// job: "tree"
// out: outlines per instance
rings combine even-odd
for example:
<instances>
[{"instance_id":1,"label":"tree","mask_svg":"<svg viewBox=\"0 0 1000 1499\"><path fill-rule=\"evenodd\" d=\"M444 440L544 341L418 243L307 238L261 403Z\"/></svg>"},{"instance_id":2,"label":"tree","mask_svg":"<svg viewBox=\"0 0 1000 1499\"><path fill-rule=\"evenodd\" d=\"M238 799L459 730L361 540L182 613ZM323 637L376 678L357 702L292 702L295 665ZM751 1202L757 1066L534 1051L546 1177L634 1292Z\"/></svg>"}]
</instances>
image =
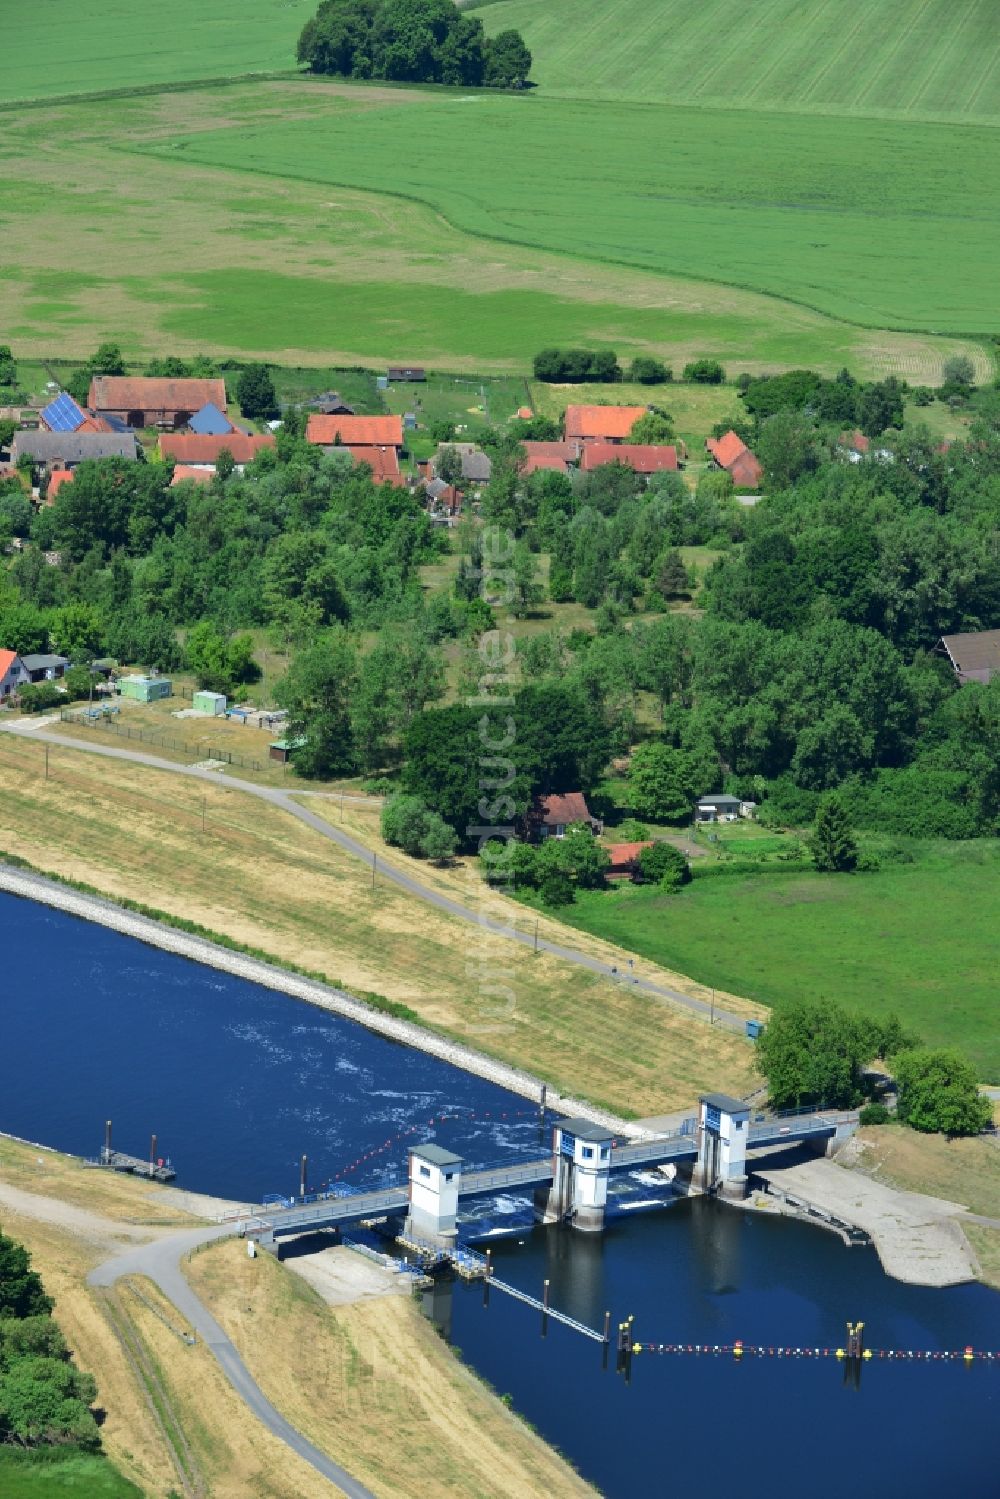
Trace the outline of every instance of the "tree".
<instances>
[{"instance_id":1,"label":"tree","mask_svg":"<svg viewBox=\"0 0 1000 1499\"><path fill-rule=\"evenodd\" d=\"M658 841L640 851L638 861L641 882L656 884L667 890L675 890L692 879L689 861L679 849L663 841Z\"/></svg>"},{"instance_id":2,"label":"tree","mask_svg":"<svg viewBox=\"0 0 1000 1499\"><path fill-rule=\"evenodd\" d=\"M562 907L573 903L575 899L574 885L568 874L558 869L552 869L542 877L539 887L539 894L544 904L551 907Z\"/></svg>"},{"instance_id":3,"label":"tree","mask_svg":"<svg viewBox=\"0 0 1000 1499\"><path fill-rule=\"evenodd\" d=\"M40 1277L31 1267L31 1258L24 1246L0 1232L0 1319L7 1317L24 1318L50 1313L53 1306L52 1300L45 1292Z\"/></svg>"},{"instance_id":4,"label":"tree","mask_svg":"<svg viewBox=\"0 0 1000 1499\"><path fill-rule=\"evenodd\" d=\"M452 485L458 484L462 477L462 462L460 454L454 446L447 445L440 449L435 460L435 475L446 483Z\"/></svg>"},{"instance_id":5,"label":"tree","mask_svg":"<svg viewBox=\"0 0 1000 1499\"><path fill-rule=\"evenodd\" d=\"M511 89L524 87L532 66L532 55L519 32L513 29L506 29L485 41L485 66L484 81L488 87Z\"/></svg>"},{"instance_id":6,"label":"tree","mask_svg":"<svg viewBox=\"0 0 1000 1499\"><path fill-rule=\"evenodd\" d=\"M293 738L304 738L306 742L296 750L295 772L308 777L332 776L353 769L354 749L349 706L356 675L356 663L354 651L344 631L335 628L319 638L316 643L295 657L285 678L277 685L276 698L289 712L288 735Z\"/></svg>"},{"instance_id":7,"label":"tree","mask_svg":"<svg viewBox=\"0 0 1000 1499\"><path fill-rule=\"evenodd\" d=\"M831 872L850 872L856 869L858 861L858 851L844 803L839 794L832 792L822 798L819 804L810 845L810 850L814 865L819 870Z\"/></svg>"},{"instance_id":8,"label":"tree","mask_svg":"<svg viewBox=\"0 0 1000 1499\"><path fill-rule=\"evenodd\" d=\"M10 346L6 344L0 344L0 386L9 387L15 385L17 380L17 374L16 363ZM6 445L0 437L0 446Z\"/></svg>"},{"instance_id":9,"label":"tree","mask_svg":"<svg viewBox=\"0 0 1000 1499\"><path fill-rule=\"evenodd\" d=\"M457 831L462 841L471 836L471 828L496 822L507 823L526 805L526 798L509 810L503 805L496 807L497 816L491 816L489 804L495 798L486 795L486 812L480 815L480 762L484 755L479 729L479 714L462 704L454 704L446 708L430 708L416 715L403 736L404 763L402 778L404 790L418 797ZM509 798L514 787L503 793Z\"/></svg>"},{"instance_id":10,"label":"tree","mask_svg":"<svg viewBox=\"0 0 1000 1499\"><path fill-rule=\"evenodd\" d=\"M538 850L538 870L543 889L546 878L553 871L563 873L580 888L603 888L610 865L610 858L606 851L596 840L590 827L583 824L571 824L563 837L545 839Z\"/></svg>"},{"instance_id":11,"label":"tree","mask_svg":"<svg viewBox=\"0 0 1000 1499\"><path fill-rule=\"evenodd\" d=\"M432 812L427 814L423 834L420 841L420 852L426 858L437 864L447 863L454 855L457 841L455 831L437 814Z\"/></svg>"},{"instance_id":12,"label":"tree","mask_svg":"<svg viewBox=\"0 0 1000 1499\"><path fill-rule=\"evenodd\" d=\"M659 742L648 742L638 747L633 756L628 775L628 792L630 805L638 815L656 822L677 822L691 819L693 798L697 793L691 760L683 751Z\"/></svg>"},{"instance_id":13,"label":"tree","mask_svg":"<svg viewBox=\"0 0 1000 1499\"><path fill-rule=\"evenodd\" d=\"M667 600L691 596L691 586L687 569L677 548L671 548L664 554L659 563L655 579L657 591Z\"/></svg>"},{"instance_id":14,"label":"tree","mask_svg":"<svg viewBox=\"0 0 1000 1499\"><path fill-rule=\"evenodd\" d=\"M123 376L127 371L120 346L112 342L103 342L87 361L83 367L72 375L67 383L67 391L81 404L87 402L91 380L96 375Z\"/></svg>"},{"instance_id":15,"label":"tree","mask_svg":"<svg viewBox=\"0 0 1000 1499\"><path fill-rule=\"evenodd\" d=\"M664 445L674 442L675 434L672 420L668 413L660 410L649 410L636 420L630 432L629 441L640 444Z\"/></svg>"},{"instance_id":16,"label":"tree","mask_svg":"<svg viewBox=\"0 0 1000 1499\"><path fill-rule=\"evenodd\" d=\"M944 361L942 369L942 381L945 386L972 386L975 379L975 367L972 359L964 355L954 355ZM0 361L2 361L2 349L0 349Z\"/></svg>"},{"instance_id":17,"label":"tree","mask_svg":"<svg viewBox=\"0 0 1000 1499\"><path fill-rule=\"evenodd\" d=\"M648 356L637 356L633 359L629 374L630 380L636 383L647 384L658 384L672 381L672 370L657 358Z\"/></svg>"},{"instance_id":18,"label":"tree","mask_svg":"<svg viewBox=\"0 0 1000 1499\"><path fill-rule=\"evenodd\" d=\"M713 384L722 384L725 379L725 370L719 361L703 358L689 363L684 367L683 376L684 380L696 383Z\"/></svg>"},{"instance_id":19,"label":"tree","mask_svg":"<svg viewBox=\"0 0 1000 1499\"><path fill-rule=\"evenodd\" d=\"M421 854L423 841L427 833L430 818L434 816L420 797L406 794L399 794L390 798L384 805L381 816L382 837L387 844L398 847L413 858ZM437 818L442 827L446 827L442 820Z\"/></svg>"},{"instance_id":20,"label":"tree","mask_svg":"<svg viewBox=\"0 0 1000 1499\"><path fill-rule=\"evenodd\" d=\"M864 1019L831 1002L802 1000L774 1011L766 1029L755 1044L754 1066L767 1080L770 1102L776 1110L811 1103L843 1108L853 1107L863 1095L862 1071L880 1051L881 1033Z\"/></svg>"},{"instance_id":21,"label":"tree","mask_svg":"<svg viewBox=\"0 0 1000 1499\"><path fill-rule=\"evenodd\" d=\"M277 397L273 381L267 366L259 363L247 365L241 372L237 382L237 397L243 416L252 419L270 418L277 415Z\"/></svg>"},{"instance_id":22,"label":"tree","mask_svg":"<svg viewBox=\"0 0 1000 1499\"><path fill-rule=\"evenodd\" d=\"M50 640L53 648L73 661L90 661L102 650L105 638L105 624L100 612L95 606L80 602L66 604L54 611L50 618L49 627Z\"/></svg>"},{"instance_id":23,"label":"tree","mask_svg":"<svg viewBox=\"0 0 1000 1499\"><path fill-rule=\"evenodd\" d=\"M947 1048L919 1048L902 1052L895 1060L894 1068L898 1093L897 1117L919 1132L942 1133L952 1136L977 1135L992 1122L992 1108L988 1099L980 1094L975 1073L968 1061L956 1050Z\"/></svg>"},{"instance_id":24,"label":"tree","mask_svg":"<svg viewBox=\"0 0 1000 1499\"><path fill-rule=\"evenodd\" d=\"M189 631L185 649L188 664L196 675L199 687L228 694L239 684L256 679L260 675L253 658L253 639L247 634L237 635L230 639L210 620L202 620Z\"/></svg>"},{"instance_id":25,"label":"tree","mask_svg":"<svg viewBox=\"0 0 1000 1499\"><path fill-rule=\"evenodd\" d=\"M538 577L538 558L522 540L515 545L512 563L513 589L512 611L516 618L525 618L543 597L543 589Z\"/></svg>"},{"instance_id":26,"label":"tree","mask_svg":"<svg viewBox=\"0 0 1000 1499\"><path fill-rule=\"evenodd\" d=\"M27 713L41 713L66 702L65 696L53 682L42 681L35 684L26 684L19 689L18 698L21 709Z\"/></svg>"}]
</instances>

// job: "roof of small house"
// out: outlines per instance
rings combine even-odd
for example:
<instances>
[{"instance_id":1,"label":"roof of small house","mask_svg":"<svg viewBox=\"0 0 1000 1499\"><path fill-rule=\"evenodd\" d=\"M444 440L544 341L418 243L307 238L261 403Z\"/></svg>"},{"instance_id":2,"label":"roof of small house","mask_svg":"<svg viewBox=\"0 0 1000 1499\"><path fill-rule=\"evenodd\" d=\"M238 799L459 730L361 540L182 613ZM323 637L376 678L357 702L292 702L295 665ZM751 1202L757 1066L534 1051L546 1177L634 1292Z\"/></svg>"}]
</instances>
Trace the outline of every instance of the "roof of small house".
<instances>
[{"instance_id":1,"label":"roof of small house","mask_svg":"<svg viewBox=\"0 0 1000 1499\"><path fill-rule=\"evenodd\" d=\"M72 396L62 390L56 397L43 408L39 414L39 420L47 430L61 432L74 432L80 429L87 419L86 414Z\"/></svg>"},{"instance_id":2,"label":"roof of small house","mask_svg":"<svg viewBox=\"0 0 1000 1499\"><path fill-rule=\"evenodd\" d=\"M442 1147L432 1143L410 1146L410 1153L427 1162L442 1167L460 1165L462 1161L462 1157Z\"/></svg>"},{"instance_id":3,"label":"roof of small house","mask_svg":"<svg viewBox=\"0 0 1000 1499\"><path fill-rule=\"evenodd\" d=\"M535 797L534 805L535 819L545 826L564 826L574 823L591 823L593 819L586 802L585 796L580 790L566 793Z\"/></svg>"},{"instance_id":4,"label":"roof of small house","mask_svg":"<svg viewBox=\"0 0 1000 1499\"><path fill-rule=\"evenodd\" d=\"M214 465L223 451L228 451L237 465L249 463L262 449L274 447L275 441L273 434L256 434L249 436L235 431L223 434L165 433L159 436L159 447L161 456L186 465Z\"/></svg>"},{"instance_id":5,"label":"roof of small house","mask_svg":"<svg viewBox=\"0 0 1000 1499\"><path fill-rule=\"evenodd\" d=\"M4 677L18 658L17 652L10 650L0 650L0 680Z\"/></svg>"},{"instance_id":6,"label":"roof of small house","mask_svg":"<svg viewBox=\"0 0 1000 1499\"><path fill-rule=\"evenodd\" d=\"M21 656L22 663L29 672L50 669L69 664L68 659L58 654L38 653L30 653Z\"/></svg>"},{"instance_id":7,"label":"roof of small house","mask_svg":"<svg viewBox=\"0 0 1000 1499\"><path fill-rule=\"evenodd\" d=\"M707 794L698 798L697 806L733 806L738 807L741 803L741 798L726 794L720 793L718 794Z\"/></svg>"},{"instance_id":8,"label":"roof of small house","mask_svg":"<svg viewBox=\"0 0 1000 1499\"><path fill-rule=\"evenodd\" d=\"M763 475L763 468L756 456L747 448L728 466L727 470L737 488L754 489L759 485Z\"/></svg>"},{"instance_id":9,"label":"roof of small house","mask_svg":"<svg viewBox=\"0 0 1000 1499\"><path fill-rule=\"evenodd\" d=\"M852 431L846 431L840 434L838 440L839 444L846 447L859 454L867 454L870 448L870 440L861 430L856 429Z\"/></svg>"},{"instance_id":10,"label":"roof of small house","mask_svg":"<svg viewBox=\"0 0 1000 1499\"><path fill-rule=\"evenodd\" d=\"M384 446L401 447L403 443L403 430L402 419L399 415L375 416L325 415L313 412L308 418L305 436L308 442L323 446L334 446L337 441L346 446L377 447Z\"/></svg>"},{"instance_id":11,"label":"roof of small house","mask_svg":"<svg viewBox=\"0 0 1000 1499\"><path fill-rule=\"evenodd\" d=\"M565 473L568 464L579 460L581 449L580 441L543 441L527 440L522 445L526 455L526 461L521 472L530 473L539 470L551 470Z\"/></svg>"},{"instance_id":12,"label":"roof of small house","mask_svg":"<svg viewBox=\"0 0 1000 1499\"><path fill-rule=\"evenodd\" d=\"M424 367L403 365L387 366L387 376L390 380L423 381L427 378Z\"/></svg>"},{"instance_id":13,"label":"roof of small house","mask_svg":"<svg viewBox=\"0 0 1000 1499\"><path fill-rule=\"evenodd\" d=\"M517 419L522 420L531 420L534 414L532 408L527 406L523 406L518 408L516 415Z\"/></svg>"},{"instance_id":14,"label":"roof of small house","mask_svg":"<svg viewBox=\"0 0 1000 1499\"><path fill-rule=\"evenodd\" d=\"M612 868L627 866L637 861L643 849L655 846L653 840L622 843L610 846L607 851L611 860Z\"/></svg>"},{"instance_id":15,"label":"roof of small house","mask_svg":"<svg viewBox=\"0 0 1000 1499\"><path fill-rule=\"evenodd\" d=\"M492 464L488 455L480 450L475 449L471 451L462 453L461 458L462 467L461 475L464 480L471 482L489 482L492 471Z\"/></svg>"},{"instance_id":16,"label":"roof of small house","mask_svg":"<svg viewBox=\"0 0 1000 1499\"><path fill-rule=\"evenodd\" d=\"M648 407L640 406L569 405L565 412L564 434L567 440L574 438L585 439L623 440L628 438L636 421L646 413Z\"/></svg>"},{"instance_id":17,"label":"roof of small house","mask_svg":"<svg viewBox=\"0 0 1000 1499\"><path fill-rule=\"evenodd\" d=\"M318 413L328 415L355 415L355 408L345 402L337 391L328 391L317 397L311 404Z\"/></svg>"},{"instance_id":18,"label":"roof of small house","mask_svg":"<svg viewBox=\"0 0 1000 1499\"><path fill-rule=\"evenodd\" d=\"M221 378L178 378L107 376L95 375L91 381L88 404L94 411L129 411L133 410L195 413L210 403L224 411L227 403L225 381Z\"/></svg>"},{"instance_id":19,"label":"roof of small house","mask_svg":"<svg viewBox=\"0 0 1000 1499\"><path fill-rule=\"evenodd\" d=\"M672 445L663 445L595 442L586 445L582 452L581 467L583 471L590 471L604 465L616 462L623 464L639 474L650 474L661 471L676 471L678 467L677 448Z\"/></svg>"},{"instance_id":20,"label":"roof of small house","mask_svg":"<svg viewBox=\"0 0 1000 1499\"><path fill-rule=\"evenodd\" d=\"M373 479L377 482L389 482L399 486L404 482L400 469L397 449L392 446L368 446L350 445L347 450L356 463L365 464L371 468Z\"/></svg>"},{"instance_id":21,"label":"roof of small house","mask_svg":"<svg viewBox=\"0 0 1000 1499\"><path fill-rule=\"evenodd\" d=\"M707 438L706 443L706 449L720 466L727 469L742 454L748 450L745 444L735 431L729 430L720 438Z\"/></svg>"},{"instance_id":22,"label":"roof of small house","mask_svg":"<svg viewBox=\"0 0 1000 1499\"><path fill-rule=\"evenodd\" d=\"M204 466L195 466L183 464L176 464L173 471L170 488L187 481L205 484L211 483L215 473L214 467Z\"/></svg>"},{"instance_id":23,"label":"roof of small house","mask_svg":"<svg viewBox=\"0 0 1000 1499\"><path fill-rule=\"evenodd\" d=\"M15 466L18 458L26 454L38 463L56 463L62 466L87 460L118 456L133 460L137 457L135 434L112 434L81 431L77 432L52 432L33 430L16 432L10 446Z\"/></svg>"},{"instance_id":24,"label":"roof of small house","mask_svg":"<svg viewBox=\"0 0 1000 1499\"><path fill-rule=\"evenodd\" d=\"M233 431L233 425L224 412L213 403L209 402L192 415L188 425L192 433L203 435L216 435L227 434Z\"/></svg>"},{"instance_id":25,"label":"roof of small house","mask_svg":"<svg viewBox=\"0 0 1000 1499\"><path fill-rule=\"evenodd\" d=\"M72 482L73 475L71 470L62 468L52 470L49 479L46 494L47 502L53 503L59 491L65 483Z\"/></svg>"},{"instance_id":26,"label":"roof of small house","mask_svg":"<svg viewBox=\"0 0 1000 1499\"><path fill-rule=\"evenodd\" d=\"M989 682L993 675L1000 674L1000 629L942 636L942 643L961 682L977 681L983 683Z\"/></svg>"}]
</instances>

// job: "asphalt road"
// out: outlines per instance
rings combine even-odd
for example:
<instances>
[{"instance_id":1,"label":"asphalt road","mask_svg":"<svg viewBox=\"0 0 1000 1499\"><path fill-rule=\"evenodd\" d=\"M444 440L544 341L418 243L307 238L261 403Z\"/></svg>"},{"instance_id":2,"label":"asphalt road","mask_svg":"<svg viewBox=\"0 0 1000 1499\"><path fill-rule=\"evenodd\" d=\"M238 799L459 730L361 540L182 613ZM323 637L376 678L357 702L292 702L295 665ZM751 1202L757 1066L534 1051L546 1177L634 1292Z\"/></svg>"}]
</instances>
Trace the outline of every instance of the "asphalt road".
<instances>
[{"instance_id":1,"label":"asphalt road","mask_svg":"<svg viewBox=\"0 0 1000 1499\"><path fill-rule=\"evenodd\" d=\"M446 895L428 887L404 871L385 864L377 864L378 877L401 888L410 895L462 921L533 950L544 951L578 967L633 987L656 1000L679 1006L734 1032L744 1033L744 1018L667 986L620 969L576 949L519 930L474 911ZM370 867L377 859L370 849L349 834L312 813L286 792L194 766L180 765L143 752L69 740L44 729L27 729L16 725L3 726L4 731L71 750L117 759L245 792L280 808Z\"/></svg>"},{"instance_id":2,"label":"asphalt road","mask_svg":"<svg viewBox=\"0 0 1000 1499\"><path fill-rule=\"evenodd\" d=\"M181 1257L193 1248L234 1232L231 1224L181 1232L137 1248L131 1248L98 1266L88 1277L88 1284L107 1287L125 1275L142 1275L153 1280L202 1341L210 1348L226 1377L241 1399L267 1428L350 1499L376 1499L372 1493L294 1428L264 1396L229 1338L192 1289L180 1267Z\"/></svg>"}]
</instances>

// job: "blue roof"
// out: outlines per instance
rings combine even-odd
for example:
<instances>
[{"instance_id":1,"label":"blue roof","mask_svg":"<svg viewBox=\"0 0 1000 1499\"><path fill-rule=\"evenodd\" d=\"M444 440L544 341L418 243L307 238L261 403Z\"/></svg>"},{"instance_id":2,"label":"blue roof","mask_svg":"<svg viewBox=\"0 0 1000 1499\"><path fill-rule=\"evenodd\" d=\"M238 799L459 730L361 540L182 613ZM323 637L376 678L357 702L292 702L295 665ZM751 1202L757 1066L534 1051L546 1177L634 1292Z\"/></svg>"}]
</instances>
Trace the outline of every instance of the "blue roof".
<instances>
[{"instance_id":1,"label":"blue roof","mask_svg":"<svg viewBox=\"0 0 1000 1499\"><path fill-rule=\"evenodd\" d=\"M223 412L210 401L190 418L189 427L192 432L202 435L224 435L233 432L233 426Z\"/></svg>"},{"instance_id":2,"label":"blue roof","mask_svg":"<svg viewBox=\"0 0 1000 1499\"><path fill-rule=\"evenodd\" d=\"M127 433L132 430L124 419L112 413L101 413L101 420L113 433Z\"/></svg>"},{"instance_id":3,"label":"blue roof","mask_svg":"<svg viewBox=\"0 0 1000 1499\"><path fill-rule=\"evenodd\" d=\"M67 392L61 392L41 413L41 419L51 432L75 432L86 420L85 413Z\"/></svg>"}]
</instances>

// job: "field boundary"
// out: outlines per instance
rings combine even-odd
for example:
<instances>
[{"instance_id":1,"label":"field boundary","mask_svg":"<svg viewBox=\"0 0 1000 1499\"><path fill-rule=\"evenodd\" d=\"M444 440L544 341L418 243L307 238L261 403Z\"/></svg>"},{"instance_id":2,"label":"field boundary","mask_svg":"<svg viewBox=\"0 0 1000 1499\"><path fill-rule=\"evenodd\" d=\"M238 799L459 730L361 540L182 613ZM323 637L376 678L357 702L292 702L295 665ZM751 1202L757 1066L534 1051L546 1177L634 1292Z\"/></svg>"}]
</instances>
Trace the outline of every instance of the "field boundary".
<instances>
[{"instance_id":1,"label":"field boundary","mask_svg":"<svg viewBox=\"0 0 1000 1499\"><path fill-rule=\"evenodd\" d=\"M99 102L113 99L150 96L165 93L183 93L206 89L227 87L249 82L291 80L302 77L298 69L247 71L241 74L225 75L209 79L191 79L85 92L51 95L35 95L12 99L0 100L0 113L80 103Z\"/></svg>"}]
</instances>

